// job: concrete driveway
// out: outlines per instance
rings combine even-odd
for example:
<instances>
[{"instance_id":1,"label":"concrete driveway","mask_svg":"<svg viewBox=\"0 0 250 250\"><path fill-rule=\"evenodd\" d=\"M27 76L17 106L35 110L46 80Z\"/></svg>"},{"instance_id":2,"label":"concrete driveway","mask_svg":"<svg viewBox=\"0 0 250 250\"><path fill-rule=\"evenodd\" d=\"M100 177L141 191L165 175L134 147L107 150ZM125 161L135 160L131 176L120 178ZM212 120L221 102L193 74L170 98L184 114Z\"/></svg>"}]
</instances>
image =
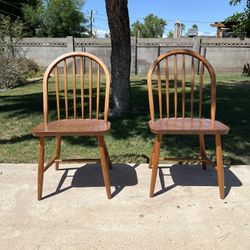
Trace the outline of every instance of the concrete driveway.
<instances>
[{"instance_id":1,"label":"concrete driveway","mask_svg":"<svg viewBox=\"0 0 250 250\"><path fill-rule=\"evenodd\" d=\"M61 167L70 169L55 171L53 166L45 173L44 190L45 198L41 201L36 201L36 165L28 164L0 164L0 249L68 249L193 249L234 249L250 249L250 166L237 166L225 167L226 196L225 200L220 200L215 171L209 167L206 172L199 166L171 165L162 165L157 180L156 195L153 199L149 198L150 171L145 164L138 165L132 164L114 164L114 169L110 171L113 196L112 200L107 199L99 165L62 165Z\"/></svg>"}]
</instances>

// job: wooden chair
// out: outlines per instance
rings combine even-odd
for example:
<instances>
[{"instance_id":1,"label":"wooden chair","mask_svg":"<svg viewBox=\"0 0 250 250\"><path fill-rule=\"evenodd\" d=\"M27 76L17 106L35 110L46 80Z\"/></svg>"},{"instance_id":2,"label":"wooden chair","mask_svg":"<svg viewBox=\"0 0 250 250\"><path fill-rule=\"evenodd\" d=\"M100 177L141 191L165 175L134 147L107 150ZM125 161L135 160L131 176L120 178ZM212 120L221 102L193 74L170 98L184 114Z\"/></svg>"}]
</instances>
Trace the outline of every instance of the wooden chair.
<instances>
[{"instance_id":1,"label":"wooden chair","mask_svg":"<svg viewBox=\"0 0 250 250\"><path fill-rule=\"evenodd\" d=\"M72 52L63 55L54 60L49 66L46 71L43 80L43 103L44 123L40 124L31 131L34 136L40 137L38 165L38 201L42 198L43 181L44 173L54 162L57 170L60 162L70 162L75 161L75 159L62 160L60 159L61 139L62 136L93 136L97 138L104 181L108 198L111 199L110 183L108 171L108 167L112 168L107 148L104 140L104 136L109 130L111 125L108 119L110 84L110 75L106 66L99 58L91 54L83 52ZM45 137L56 137L56 151L55 156L50 159L45 165L44 162L44 151ZM105 83L104 87L105 95L104 101L100 95L102 79ZM51 93L49 86L56 93L53 96L54 102L50 101ZM56 112L49 110L49 103L52 107L56 101ZM76 159L79 162L84 161L88 162L97 159ZM104 102L104 110L101 114L102 102Z\"/></svg>"},{"instance_id":2,"label":"wooden chair","mask_svg":"<svg viewBox=\"0 0 250 250\"><path fill-rule=\"evenodd\" d=\"M212 164L216 169L219 188L221 198L224 199L224 175L221 142L221 135L228 133L229 128L221 122L215 120L216 106L216 78L214 70L210 63L201 55L193 51L180 49L170 51L160 56L154 61L149 70L147 79L148 83L148 92L150 112L150 117L149 126L152 133L156 136L149 165L152 170L150 190L150 197L153 197L157 174L159 160L182 161L201 161L204 168L205 169L207 163ZM164 135L198 135L200 146L200 158L196 159L182 158L159 158L160 152L160 146ZM216 143L216 165L206 156L205 147L204 135L214 135ZM210 100L205 100L203 104L204 98L203 93L205 77L209 78L210 86ZM204 107L210 101L210 111L209 119L205 119L202 115ZM199 69L199 76L194 73ZM179 71L181 76L178 76Z\"/></svg>"}]
</instances>

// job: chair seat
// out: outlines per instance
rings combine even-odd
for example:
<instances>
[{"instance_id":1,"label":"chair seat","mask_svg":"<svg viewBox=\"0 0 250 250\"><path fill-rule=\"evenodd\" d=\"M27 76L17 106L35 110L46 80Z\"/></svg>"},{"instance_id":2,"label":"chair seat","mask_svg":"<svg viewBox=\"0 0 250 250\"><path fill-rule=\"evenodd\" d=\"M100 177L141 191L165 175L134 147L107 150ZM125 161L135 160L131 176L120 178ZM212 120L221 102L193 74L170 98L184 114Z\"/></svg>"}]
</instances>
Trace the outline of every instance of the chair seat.
<instances>
[{"instance_id":1,"label":"chair seat","mask_svg":"<svg viewBox=\"0 0 250 250\"><path fill-rule=\"evenodd\" d=\"M37 126L32 130L32 134L35 136L98 136L103 135L109 131L111 125L110 122L105 122L104 120L88 119L70 119L68 120L60 120L51 122L47 124L42 123Z\"/></svg>"},{"instance_id":2,"label":"chair seat","mask_svg":"<svg viewBox=\"0 0 250 250\"><path fill-rule=\"evenodd\" d=\"M162 118L164 119L160 119L153 121L149 121L149 126L152 133L157 134L227 134L229 130L229 127L218 121L214 121L212 124L212 120L208 119L190 118Z\"/></svg>"}]
</instances>

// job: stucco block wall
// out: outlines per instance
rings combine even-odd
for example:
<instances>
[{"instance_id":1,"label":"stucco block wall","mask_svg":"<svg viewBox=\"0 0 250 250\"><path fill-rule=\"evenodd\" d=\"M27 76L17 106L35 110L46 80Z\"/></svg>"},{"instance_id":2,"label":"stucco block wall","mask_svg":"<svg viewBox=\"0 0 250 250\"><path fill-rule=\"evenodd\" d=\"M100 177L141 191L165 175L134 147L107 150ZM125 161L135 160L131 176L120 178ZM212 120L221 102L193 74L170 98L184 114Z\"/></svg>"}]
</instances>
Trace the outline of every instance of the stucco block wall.
<instances>
[{"instance_id":1,"label":"stucco block wall","mask_svg":"<svg viewBox=\"0 0 250 250\"><path fill-rule=\"evenodd\" d=\"M250 63L250 39L241 40L237 38L199 38L190 38L170 39L166 38L162 39L154 38L149 39L145 38L138 38L140 39L131 38L131 73L144 74L146 75L151 64L157 56L172 49L181 48L190 49L205 55L212 65L217 73L242 73L244 66ZM25 38L17 44L26 55L28 58L32 58L40 65L45 68L57 57L67 52L74 51L85 51L93 54L97 56L107 65L110 71L110 64L111 44L110 39L102 38L79 38L67 37L65 38Z\"/></svg>"}]
</instances>

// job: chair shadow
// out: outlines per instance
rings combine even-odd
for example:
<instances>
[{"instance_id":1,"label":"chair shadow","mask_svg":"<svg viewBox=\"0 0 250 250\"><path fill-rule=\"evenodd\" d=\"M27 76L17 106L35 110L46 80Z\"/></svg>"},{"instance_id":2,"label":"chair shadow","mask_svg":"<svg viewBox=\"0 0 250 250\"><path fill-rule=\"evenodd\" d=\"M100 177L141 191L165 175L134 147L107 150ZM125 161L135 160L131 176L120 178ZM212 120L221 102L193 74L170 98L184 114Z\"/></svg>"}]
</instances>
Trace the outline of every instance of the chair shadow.
<instances>
[{"instance_id":1,"label":"chair shadow","mask_svg":"<svg viewBox=\"0 0 250 250\"><path fill-rule=\"evenodd\" d=\"M78 168L72 168L68 167L64 168L60 167L58 171L64 171L64 172L55 191L45 196L41 199L45 199L61 193L72 188L97 187L105 186L104 183L102 172L100 164L86 164ZM112 164L113 168L109 170L110 182L110 186L116 188L112 194L112 198L118 194L127 186L133 186L138 184L137 174L135 168L139 165L137 164L131 166L127 164ZM64 187L63 186L67 178L72 178L70 186Z\"/></svg>"},{"instance_id":2,"label":"chair shadow","mask_svg":"<svg viewBox=\"0 0 250 250\"><path fill-rule=\"evenodd\" d=\"M206 170L202 170L202 166L198 165L186 165L174 164L176 165L165 167L159 167L159 175L161 187L162 189L154 194L155 197L170 190L178 186L218 186L216 170L212 167L208 166ZM237 187L242 186L242 182L238 178L230 169L230 166L226 166L224 169L225 194L226 198L232 187ZM172 185L166 186L165 181L165 176L171 176L174 183ZM169 174L164 173L163 169L169 169Z\"/></svg>"}]
</instances>

